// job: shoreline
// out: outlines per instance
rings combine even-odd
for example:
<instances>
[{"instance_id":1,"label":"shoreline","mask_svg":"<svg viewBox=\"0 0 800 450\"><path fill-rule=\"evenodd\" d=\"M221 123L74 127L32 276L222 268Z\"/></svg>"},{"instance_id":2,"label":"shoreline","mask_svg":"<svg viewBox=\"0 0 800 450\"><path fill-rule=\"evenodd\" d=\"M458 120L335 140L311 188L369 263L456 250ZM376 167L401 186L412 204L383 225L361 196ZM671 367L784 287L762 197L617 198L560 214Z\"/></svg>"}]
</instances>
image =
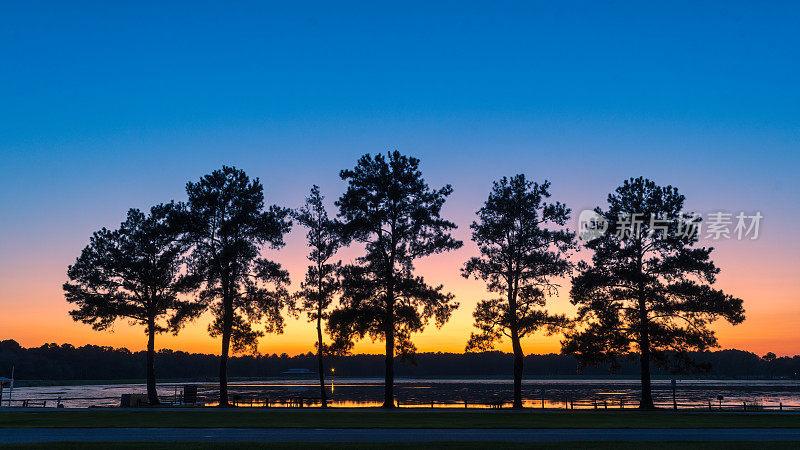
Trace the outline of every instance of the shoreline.
<instances>
[{"instance_id":1,"label":"shoreline","mask_svg":"<svg viewBox=\"0 0 800 450\"><path fill-rule=\"evenodd\" d=\"M15 387L50 387L69 386L144 385L147 381L143 378L132 378L130 379L66 380L15 380ZM556 384L600 384L604 383L613 384L637 384L641 381L636 378L607 378L593 377L589 378L553 377L539 377L523 379L523 384L538 384L550 382ZM496 383L513 382L512 378L498 377L411 377L395 378L395 384L412 383ZM677 383L694 383L712 385L717 382L738 384L750 382L765 383L784 383L800 385L800 379L784 378L706 378L676 377ZM229 384L234 385L238 383L257 382L273 382L277 384L293 382L308 382L313 385L318 385L318 378L262 377L229 377ZM195 378L173 378L157 379L157 385L174 385L191 383L208 384L218 383L218 379L209 377L199 377ZM376 382L383 383L383 378L375 377L334 377L334 382L344 382L369 383ZM652 378L654 384L671 383L672 378ZM326 377L326 382L330 381L331 377Z\"/></svg>"}]
</instances>

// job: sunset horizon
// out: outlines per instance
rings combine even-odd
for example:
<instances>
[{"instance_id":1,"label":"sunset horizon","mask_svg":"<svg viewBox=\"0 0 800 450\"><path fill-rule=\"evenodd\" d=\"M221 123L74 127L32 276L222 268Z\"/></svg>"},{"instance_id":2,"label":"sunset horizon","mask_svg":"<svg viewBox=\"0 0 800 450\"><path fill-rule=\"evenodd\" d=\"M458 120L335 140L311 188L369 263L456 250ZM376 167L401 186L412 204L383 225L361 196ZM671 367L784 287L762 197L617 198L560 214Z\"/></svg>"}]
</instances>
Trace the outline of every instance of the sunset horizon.
<instances>
[{"instance_id":1,"label":"sunset horizon","mask_svg":"<svg viewBox=\"0 0 800 450\"><path fill-rule=\"evenodd\" d=\"M780 356L792 356L799 353L794 335L792 315L783 309L783 320L775 315L780 307L800 310L800 306L790 304L791 292L779 289L774 293L754 288L754 267L745 261L752 258L735 255L764 252L774 225L768 216L763 221L761 235L756 240L742 239L701 240L700 245L715 247L716 262L721 269L716 285L746 299L747 321L737 326L718 322L711 327L719 333L720 349L746 350L761 355L772 352ZM7 339L14 339L29 348L48 343L66 343L78 346L87 344L143 350L146 343L142 327L121 320L114 324L112 331L95 331L68 318L69 304L64 301L61 286L66 277L59 278L54 264L50 283L18 284L19 288L25 287L30 302L16 301L10 308L31 308L31 303L40 305L35 316L35 328L6 314L0 321ZM462 265L475 249L469 238L469 211L456 185L452 198L461 208L453 212L454 207L446 205L444 210L461 219L454 234L465 242L465 247L447 254L429 256L416 264L420 274L454 294L460 305L449 322L440 329L431 327L415 336L414 341L420 352L463 352L469 334L474 330L471 316L474 305L479 299L488 298L484 284L461 276ZM315 335L313 325L287 315L285 333L269 334L259 340L259 353L294 355L313 351ZM207 328L210 318L206 313L201 318L187 325L176 337L168 332L157 336L157 348L203 353L219 354L219 340L208 337ZM267 250L263 252L287 268L293 282L289 289L295 289L308 263L301 228L296 229L286 237L287 246L280 250ZM525 339L525 352L532 354L559 353L561 335L546 336L541 334ZM559 293L548 299L547 307L556 312L572 315L576 308L569 303L569 279L559 279ZM583 206L582 211L603 205L558 196L564 190L553 184L553 200ZM358 353L380 353L384 344L364 339L353 350ZM92 232L86 232L82 239L76 231L73 254L77 254ZM358 253L356 248L342 250L341 260L351 262ZM340 195L334 190L325 194L327 206L334 211L333 202ZM446 174L436 174L431 182L434 186L446 184ZM574 211L567 228L575 231L578 225L578 211ZM96 223L91 231L103 228L115 229L120 223ZM733 204L721 209L727 211L753 211ZM683 191L690 206L700 196ZM574 260L585 259L590 253L584 249L575 254ZM592 198L601 197L602 188L584 187L588 192L596 191ZM65 268L74 262L65 253L60 263ZM510 343L504 342L497 349L511 352ZM267 194L266 203L281 203ZM158 201L185 200L178 196ZM127 210L118 212L120 222ZM481 202L475 199L475 211ZM701 207L689 210L701 213ZM147 205L135 205L145 210ZM42 292L31 297L31 292ZM492 180L486 180L487 189ZM423 158L422 167L427 168Z\"/></svg>"}]
</instances>

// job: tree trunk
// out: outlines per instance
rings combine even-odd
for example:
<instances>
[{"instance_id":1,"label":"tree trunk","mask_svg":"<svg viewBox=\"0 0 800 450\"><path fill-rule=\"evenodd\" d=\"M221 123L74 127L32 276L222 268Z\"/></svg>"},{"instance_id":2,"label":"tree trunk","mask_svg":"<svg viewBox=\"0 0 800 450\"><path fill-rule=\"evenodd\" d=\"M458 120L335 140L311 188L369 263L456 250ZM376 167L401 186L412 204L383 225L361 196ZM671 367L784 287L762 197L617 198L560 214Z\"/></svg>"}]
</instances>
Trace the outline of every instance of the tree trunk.
<instances>
[{"instance_id":1,"label":"tree trunk","mask_svg":"<svg viewBox=\"0 0 800 450\"><path fill-rule=\"evenodd\" d=\"M229 406L228 400L227 379L227 365L230 340L230 331L223 330L222 344L222 348L220 360L219 383L219 407L225 407Z\"/></svg>"},{"instance_id":2,"label":"tree trunk","mask_svg":"<svg viewBox=\"0 0 800 450\"><path fill-rule=\"evenodd\" d=\"M648 313L646 301L647 300L644 283L644 268L643 263L644 257L641 250L642 246L641 241L637 245L637 262L639 271L638 290L640 334L640 358L641 380L641 396L639 409L654 409L654 405L651 390L650 355L649 328Z\"/></svg>"},{"instance_id":3,"label":"tree trunk","mask_svg":"<svg viewBox=\"0 0 800 450\"><path fill-rule=\"evenodd\" d=\"M159 403L156 386L156 382L154 365L155 351L154 345L155 335L155 324L153 319L148 320L148 327L147 331L148 335L147 353L146 357L147 361L147 371L146 375L147 379L147 392L149 404L154 405L160 404Z\"/></svg>"},{"instance_id":4,"label":"tree trunk","mask_svg":"<svg viewBox=\"0 0 800 450\"><path fill-rule=\"evenodd\" d=\"M640 338L639 346L640 350L641 389L640 409L653 409L654 407L651 390L650 355L649 328L646 305L642 294L640 294L641 298L639 304Z\"/></svg>"},{"instance_id":5,"label":"tree trunk","mask_svg":"<svg viewBox=\"0 0 800 450\"><path fill-rule=\"evenodd\" d=\"M227 369L227 365L232 331L233 315L233 307L232 303L225 302L224 307L223 316L222 347L220 361L219 386L219 407L226 407L231 406L228 402Z\"/></svg>"},{"instance_id":6,"label":"tree trunk","mask_svg":"<svg viewBox=\"0 0 800 450\"><path fill-rule=\"evenodd\" d=\"M641 392L640 409L654 409L654 405L651 390L650 358L649 339L645 331L641 346L640 360L641 372Z\"/></svg>"},{"instance_id":7,"label":"tree trunk","mask_svg":"<svg viewBox=\"0 0 800 450\"><path fill-rule=\"evenodd\" d=\"M327 400L324 376L323 351L323 343L321 321L321 312L318 313L317 320L318 350L318 367L320 387L321 401L321 406L326 409L327 406Z\"/></svg>"},{"instance_id":8,"label":"tree trunk","mask_svg":"<svg viewBox=\"0 0 800 450\"><path fill-rule=\"evenodd\" d=\"M382 408L395 408L393 388L394 374L393 360L394 358L394 325L392 322L387 329L386 336L385 359L385 396Z\"/></svg>"},{"instance_id":9,"label":"tree trunk","mask_svg":"<svg viewBox=\"0 0 800 450\"><path fill-rule=\"evenodd\" d=\"M523 361L524 355L521 346L517 314L517 297L519 278L517 274L512 271L508 279L513 279L513 284L509 285L508 295L510 322L510 328L513 352L514 352L514 366L513 370L514 380L514 394L513 409L523 409L521 391L521 387L523 368Z\"/></svg>"},{"instance_id":10,"label":"tree trunk","mask_svg":"<svg viewBox=\"0 0 800 450\"><path fill-rule=\"evenodd\" d=\"M382 408L395 408L393 387L394 375L394 368L393 364L394 360L395 336L394 337L393 296L393 287L390 283L390 287L387 291L387 310L386 325L385 368L385 396Z\"/></svg>"},{"instance_id":11,"label":"tree trunk","mask_svg":"<svg viewBox=\"0 0 800 450\"><path fill-rule=\"evenodd\" d=\"M512 333L512 346L514 354L514 365L513 369L514 381L514 395L513 408L518 409L522 409L523 407L522 403L521 388L523 369L523 361L524 355L522 351L519 336L515 329Z\"/></svg>"}]
</instances>

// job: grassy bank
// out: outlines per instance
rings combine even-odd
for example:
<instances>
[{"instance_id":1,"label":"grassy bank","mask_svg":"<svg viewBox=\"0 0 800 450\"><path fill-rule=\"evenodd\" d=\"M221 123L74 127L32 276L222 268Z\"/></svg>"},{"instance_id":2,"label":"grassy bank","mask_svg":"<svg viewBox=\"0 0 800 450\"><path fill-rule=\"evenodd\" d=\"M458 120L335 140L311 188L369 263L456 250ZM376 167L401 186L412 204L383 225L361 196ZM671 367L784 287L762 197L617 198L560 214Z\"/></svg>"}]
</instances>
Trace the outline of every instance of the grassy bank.
<instances>
[{"instance_id":1,"label":"grassy bank","mask_svg":"<svg viewBox=\"0 0 800 450\"><path fill-rule=\"evenodd\" d=\"M704 450L775 449L797 449L798 442L660 442L654 443L632 442L594 442L514 443L504 442L500 443L482 442L442 443L438 442L418 443L272 443L268 444L250 443L156 443L149 442L132 443L98 442L100 443L76 443L24 444L0 445L0 448L19 449L44 449L57 450L78 449L84 450L122 449L139 450L146 448L152 450L164 450L176 448L206 450L232 450L244 448L263 449L311 449L328 450L343 449L362 450L385 449L449 449L457 450L464 449L495 449L499 448L518 449L562 449L566 447L594 450L632 450L650 447L671 450L679 450L700 449Z\"/></svg>"},{"instance_id":2,"label":"grassy bank","mask_svg":"<svg viewBox=\"0 0 800 450\"><path fill-rule=\"evenodd\" d=\"M555 412L478 410L469 411L449 410L403 410L387 411L376 409L350 410L298 410L294 409L252 410L228 410L207 409L203 410L62 410L40 411L0 411L0 427L251 427L256 428L279 427L302 428L306 427L335 428L795 428L800 427L800 414L784 413L712 413L655 411L651 412L625 411L602 412L576 411Z\"/></svg>"}]
</instances>

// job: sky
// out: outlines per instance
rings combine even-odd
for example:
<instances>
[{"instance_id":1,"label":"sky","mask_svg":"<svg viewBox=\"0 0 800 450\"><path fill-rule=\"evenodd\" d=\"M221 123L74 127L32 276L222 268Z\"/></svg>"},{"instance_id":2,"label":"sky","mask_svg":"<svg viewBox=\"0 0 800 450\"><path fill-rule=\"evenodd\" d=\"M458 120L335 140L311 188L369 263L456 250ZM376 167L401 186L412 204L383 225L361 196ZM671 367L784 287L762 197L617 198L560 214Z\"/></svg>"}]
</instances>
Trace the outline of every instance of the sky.
<instances>
[{"instance_id":1,"label":"sky","mask_svg":"<svg viewBox=\"0 0 800 450\"><path fill-rule=\"evenodd\" d=\"M456 295L461 305L441 331L432 327L414 338L419 351L462 351L472 329L472 309L486 294L483 283L460 277L460 267L477 249L469 240L469 225L496 178L522 173L537 181L551 180L553 197L577 212L604 204L607 194L629 177L643 176L678 187L686 197L686 208L706 214L721 211L763 214L758 240L714 240L716 264L722 269L716 286L743 299L748 319L740 325L715 324L721 347L784 355L800 354L800 182L797 175L800 163L800 4L793 2L361 2L28 2L0 3L0 277L0 339L14 339L29 347L49 342L145 348L144 331L121 320L110 334L71 321L61 287L67 270L96 229L119 226L128 210L185 198L185 184L225 164L237 166L263 182L267 203L299 208L312 183L320 185L329 205L346 189L338 170L353 167L360 154L397 150L420 158L422 172L431 187L454 186L442 213L460 226L454 235L466 242L463 249L419 261L418 272ZM262 338L261 353L300 353L313 349L314 331L308 323L291 319L283 335ZM218 354L220 342L207 336L205 316L177 336L159 335L156 347ZM281 251L268 253L290 270L295 289L305 272L305 229L295 228ZM560 337L536 335L522 343L527 353L558 352ZM551 310L573 314L568 295L569 280L563 280L560 292L547 303ZM365 341L355 351L380 352L382 345Z\"/></svg>"}]
</instances>

